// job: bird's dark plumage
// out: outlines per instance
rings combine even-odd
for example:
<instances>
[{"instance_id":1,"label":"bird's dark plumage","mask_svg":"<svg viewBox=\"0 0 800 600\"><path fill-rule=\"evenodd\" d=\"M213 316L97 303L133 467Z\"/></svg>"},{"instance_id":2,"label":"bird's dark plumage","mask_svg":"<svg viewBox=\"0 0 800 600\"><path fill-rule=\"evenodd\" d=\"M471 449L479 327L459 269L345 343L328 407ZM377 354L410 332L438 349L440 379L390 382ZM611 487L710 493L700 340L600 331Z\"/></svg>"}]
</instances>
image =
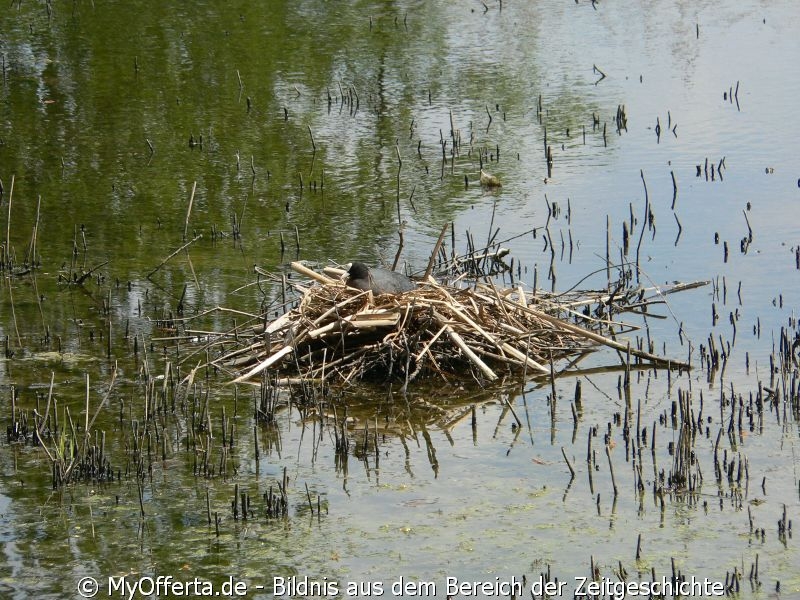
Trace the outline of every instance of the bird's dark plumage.
<instances>
[{"instance_id":1,"label":"bird's dark plumage","mask_svg":"<svg viewBox=\"0 0 800 600\"><path fill-rule=\"evenodd\" d=\"M379 268L369 268L364 263L358 262L353 262L348 271L347 285L353 288L363 290L371 290L375 295L384 294L398 294L415 289L416 285L411 279L400 273Z\"/></svg>"}]
</instances>

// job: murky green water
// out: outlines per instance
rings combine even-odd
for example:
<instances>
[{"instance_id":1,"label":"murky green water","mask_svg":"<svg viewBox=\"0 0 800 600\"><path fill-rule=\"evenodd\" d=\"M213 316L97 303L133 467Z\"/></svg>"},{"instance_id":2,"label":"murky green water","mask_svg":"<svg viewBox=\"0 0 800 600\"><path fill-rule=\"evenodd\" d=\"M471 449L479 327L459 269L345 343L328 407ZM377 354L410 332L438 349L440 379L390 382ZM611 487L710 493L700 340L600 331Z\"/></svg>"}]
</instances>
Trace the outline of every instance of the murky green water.
<instances>
[{"instance_id":1,"label":"murky green water","mask_svg":"<svg viewBox=\"0 0 800 600\"><path fill-rule=\"evenodd\" d=\"M0 225L6 265L0 285L0 418L6 427L46 412L52 375L52 411L66 437L45 440L51 454L61 439L81 439L88 413L114 474L111 482L73 484L53 491L51 462L42 446L6 437L0 444L0 597L75 598L79 579L94 576L109 596L108 578L171 576L179 580L243 581L250 599L273 596L273 577L307 577L319 583L379 582L391 597L393 581L431 581L444 598L446 577L491 582L551 573L573 595L580 575L617 580L620 566L634 582L674 574L723 581L738 572L740 598L800 595L796 538L779 523L797 521L800 498L796 363L770 373L783 328L796 340L799 285L800 177L796 157L800 11L791 2L669 2L639 6L563 2L387 3L19 3L0 13ZM643 371L633 379L628 417L647 430L647 441L626 445L619 371L558 379L556 404L551 408L549 382L483 391L470 379L460 388L416 391L407 399L384 390L349 390L331 399L357 417L345 470L336 460L334 431L286 407L274 429L259 425L259 461L254 452L253 389L225 387L227 376L202 369L185 398L172 386L206 357L163 325L182 311L195 330L225 331L246 317L208 310L218 306L255 313L281 296L279 285L255 282L254 265L281 274L291 260L392 263L398 244L398 197L404 244L401 258L411 271L423 271L442 225L453 221L458 252L466 252L468 231L480 247L494 234L513 252L515 280L561 289L604 286L607 218L613 262L620 259L624 221L636 218L629 261L633 259L645 208L644 177L654 226L641 239L642 284L711 279L713 285L673 296L646 324L658 350L695 364L690 375ZM654 493L661 470L670 472L679 433L670 419L679 392L690 394L698 424L693 454L702 482L694 494ZM286 472L288 518L267 519L263 497ZM710 336L726 355L726 366L711 376L698 359ZM478 186L480 159L504 184L493 193ZM233 517L235 487L251 499L252 515ZM603 441L609 425L618 496L614 497ZM574 431L570 403L581 380L584 410ZM619 365L617 355L602 351L580 366ZM720 461L745 475L714 477L715 445ZM588 433L596 426L595 463L586 463ZM549 205L559 207L548 223L555 253L543 243ZM212 435L191 436L196 420L206 418ZM615 114L624 105L628 128L618 131ZM452 157L451 126L461 138L460 153ZM517 428L502 398L512 403L524 426ZM577 470L572 483L561 448ZM776 392L758 411L765 387ZM547 173L545 137L554 157ZM476 404L476 429L467 413ZM287 587L281 595L308 595ZM655 423L656 453L649 452Z\"/></svg>"}]
</instances>

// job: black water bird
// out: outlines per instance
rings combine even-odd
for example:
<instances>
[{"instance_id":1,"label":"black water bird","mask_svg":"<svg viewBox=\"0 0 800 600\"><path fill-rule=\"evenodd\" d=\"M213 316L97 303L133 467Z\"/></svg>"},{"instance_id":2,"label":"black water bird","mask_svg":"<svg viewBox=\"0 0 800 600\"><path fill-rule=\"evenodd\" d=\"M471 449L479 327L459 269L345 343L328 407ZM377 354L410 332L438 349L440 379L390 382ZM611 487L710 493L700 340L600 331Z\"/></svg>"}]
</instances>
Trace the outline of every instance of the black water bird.
<instances>
[{"instance_id":1,"label":"black water bird","mask_svg":"<svg viewBox=\"0 0 800 600\"><path fill-rule=\"evenodd\" d=\"M401 273L379 268L370 268L362 262L352 262L348 270L348 277L346 283L349 287L361 290L371 290L375 294L398 294L415 289L416 285L413 280Z\"/></svg>"}]
</instances>

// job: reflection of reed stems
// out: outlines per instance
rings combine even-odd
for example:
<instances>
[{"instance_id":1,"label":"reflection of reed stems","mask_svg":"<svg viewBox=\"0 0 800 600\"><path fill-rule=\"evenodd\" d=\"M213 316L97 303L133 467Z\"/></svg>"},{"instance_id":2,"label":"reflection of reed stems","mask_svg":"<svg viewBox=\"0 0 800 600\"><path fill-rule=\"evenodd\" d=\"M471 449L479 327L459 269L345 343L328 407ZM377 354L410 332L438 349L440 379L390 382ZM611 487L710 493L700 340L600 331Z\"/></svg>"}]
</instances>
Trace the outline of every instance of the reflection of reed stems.
<instances>
[{"instance_id":1,"label":"reflection of reed stems","mask_svg":"<svg viewBox=\"0 0 800 600\"><path fill-rule=\"evenodd\" d=\"M190 217L193 205L194 196L195 196L197 182L194 180L193 184L186 215L184 228L183 239L184 243L186 241Z\"/></svg>"},{"instance_id":2,"label":"reflection of reed stems","mask_svg":"<svg viewBox=\"0 0 800 600\"><path fill-rule=\"evenodd\" d=\"M4 261L8 269L10 270L12 265L12 255L10 241L11 217L13 194L15 179L15 175L12 173L9 195L8 208L6 244L5 248L6 260Z\"/></svg>"}]
</instances>

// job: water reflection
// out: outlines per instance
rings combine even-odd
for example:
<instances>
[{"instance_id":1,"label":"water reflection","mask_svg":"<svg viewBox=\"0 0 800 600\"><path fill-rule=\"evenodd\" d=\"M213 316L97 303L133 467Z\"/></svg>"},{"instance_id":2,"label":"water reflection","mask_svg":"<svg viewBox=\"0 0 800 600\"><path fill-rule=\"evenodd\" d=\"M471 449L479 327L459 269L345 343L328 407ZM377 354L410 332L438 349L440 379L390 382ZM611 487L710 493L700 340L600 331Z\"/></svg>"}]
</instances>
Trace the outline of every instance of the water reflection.
<instances>
[{"instance_id":1,"label":"water reflection","mask_svg":"<svg viewBox=\"0 0 800 600\"><path fill-rule=\"evenodd\" d=\"M16 3L2 14L0 110L0 241L8 267L0 284L0 391L8 424L14 387L19 414L44 410L52 372L62 432L82 442L87 374L91 409L98 407L115 366L120 379L99 420L119 481L53 489L50 464L42 446L8 439L1 452L0 532L7 558L0 587L10 597L64 597L81 575L184 573L221 581L233 570L255 584L274 574L364 579L552 573L565 581L592 568L642 579L678 570L721 579L737 567L742 588L796 590L792 538L774 525L797 508L792 452L798 416L773 341L796 332L795 246L797 177L792 149L800 131L792 116L799 80L788 76L800 51L793 8L767 2L668 2L646 7L554 2L449 4L410 2L332 4L321 2L171 6ZM636 371L629 397L619 391L620 372L582 372L582 410L576 406L574 378L519 391L464 388L333 398L355 421L343 431L350 444L343 456L330 417L286 407L271 427L254 423L252 390L230 391L220 373L201 372L182 398L159 396L195 368L185 341L167 341L174 318L222 306L252 314L281 295L279 285L251 286L254 264L280 274L289 260L392 262L402 221L405 259L413 272L422 269L444 222L452 222L457 252L497 235L516 262L504 278L564 290L594 271L583 287L604 287L606 247L613 263L624 263L623 226L636 244L646 219L644 182L655 227L642 237L642 282L713 280L704 291L670 297L661 319L648 315L650 337L670 356L718 357L718 368L669 378L664 372ZM288 518L266 519L264 494L282 485L287 471ZM240 317L216 311L205 318L209 331L228 331ZM476 184L481 164L504 181L502 189L489 193ZM254 517L233 519L236 484L253 506ZM727 165L722 180L695 176L706 160ZM669 478L678 472L703 483L687 494ZM678 470L689 430L695 441L688 471ZM628 128L617 133L614 121L618 107L625 106ZM760 557L761 584L742 575ZM153 271L186 241L204 236ZM738 83L739 107L724 97ZM37 225L37 257L27 255ZM105 262L78 286L75 280Z\"/></svg>"}]
</instances>

